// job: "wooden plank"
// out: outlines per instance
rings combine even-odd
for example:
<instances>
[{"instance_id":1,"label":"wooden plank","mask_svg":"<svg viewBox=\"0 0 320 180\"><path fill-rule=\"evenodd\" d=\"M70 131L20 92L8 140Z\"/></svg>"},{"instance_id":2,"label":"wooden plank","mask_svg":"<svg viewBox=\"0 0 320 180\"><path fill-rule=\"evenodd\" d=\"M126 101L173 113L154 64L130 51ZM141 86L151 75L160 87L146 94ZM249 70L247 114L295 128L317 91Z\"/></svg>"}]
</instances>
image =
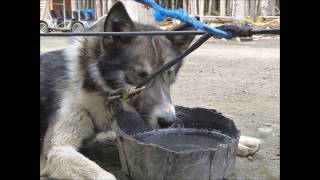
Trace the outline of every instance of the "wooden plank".
<instances>
[{"instance_id":1,"label":"wooden plank","mask_svg":"<svg viewBox=\"0 0 320 180\"><path fill-rule=\"evenodd\" d=\"M193 15L198 15L197 10L197 1L195 0L190 0L191 2L191 7L190 5L191 9L190 13Z\"/></svg>"},{"instance_id":2,"label":"wooden plank","mask_svg":"<svg viewBox=\"0 0 320 180\"><path fill-rule=\"evenodd\" d=\"M183 9L187 11L188 11L188 1L187 0L183 0Z\"/></svg>"},{"instance_id":3,"label":"wooden plank","mask_svg":"<svg viewBox=\"0 0 320 180\"><path fill-rule=\"evenodd\" d=\"M97 0L95 1L96 5L96 15L97 19L101 17L102 15L102 4L101 0Z\"/></svg>"},{"instance_id":4,"label":"wooden plank","mask_svg":"<svg viewBox=\"0 0 320 180\"><path fill-rule=\"evenodd\" d=\"M77 11L77 0L71 0L71 11Z\"/></svg>"},{"instance_id":5,"label":"wooden plank","mask_svg":"<svg viewBox=\"0 0 320 180\"><path fill-rule=\"evenodd\" d=\"M102 0L102 15L106 14L108 10L107 7L107 0Z\"/></svg>"},{"instance_id":6,"label":"wooden plank","mask_svg":"<svg viewBox=\"0 0 320 180\"><path fill-rule=\"evenodd\" d=\"M43 19L44 17L45 8L45 4L44 0L41 0L40 3L40 19Z\"/></svg>"},{"instance_id":7,"label":"wooden plank","mask_svg":"<svg viewBox=\"0 0 320 180\"><path fill-rule=\"evenodd\" d=\"M238 0L234 0L233 7L233 11L232 16L239 18L242 18L246 16L245 11L245 5L247 2L248 1Z\"/></svg>"},{"instance_id":8,"label":"wooden plank","mask_svg":"<svg viewBox=\"0 0 320 180\"><path fill-rule=\"evenodd\" d=\"M273 16L275 14L276 0L260 0L260 7L259 5L260 9L260 16Z\"/></svg>"},{"instance_id":9,"label":"wooden plank","mask_svg":"<svg viewBox=\"0 0 320 180\"><path fill-rule=\"evenodd\" d=\"M226 0L220 0L220 16L225 16L226 14Z\"/></svg>"},{"instance_id":10,"label":"wooden plank","mask_svg":"<svg viewBox=\"0 0 320 180\"><path fill-rule=\"evenodd\" d=\"M226 3L226 15L231 16L232 16L232 10L233 4L233 0L227 0Z\"/></svg>"},{"instance_id":11,"label":"wooden plank","mask_svg":"<svg viewBox=\"0 0 320 180\"><path fill-rule=\"evenodd\" d=\"M250 0L250 2L249 7L250 5L249 10L250 8L249 12L249 16L253 18L255 18L257 15L257 8L258 0Z\"/></svg>"},{"instance_id":12,"label":"wooden plank","mask_svg":"<svg viewBox=\"0 0 320 180\"><path fill-rule=\"evenodd\" d=\"M242 2L244 2L244 16L250 16L250 1L252 0L247 0Z\"/></svg>"},{"instance_id":13,"label":"wooden plank","mask_svg":"<svg viewBox=\"0 0 320 180\"><path fill-rule=\"evenodd\" d=\"M113 0L108 0L107 3L107 11L109 11L113 5Z\"/></svg>"},{"instance_id":14,"label":"wooden plank","mask_svg":"<svg viewBox=\"0 0 320 180\"><path fill-rule=\"evenodd\" d=\"M208 23L221 23L222 20L225 23L235 23L236 21L237 20L233 17L223 16L204 16L203 18L203 22Z\"/></svg>"},{"instance_id":15,"label":"wooden plank","mask_svg":"<svg viewBox=\"0 0 320 180\"><path fill-rule=\"evenodd\" d=\"M65 7L66 11L71 13L71 9L72 11L71 6L71 1L74 1L72 0L65 0Z\"/></svg>"},{"instance_id":16,"label":"wooden plank","mask_svg":"<svg viewBox=\"0 0 320 180\"><path fill-rule=\"evenodd\" d=\"M199 3L199 10L200 20L202 20L204 15L204 0L198 1Z\"/></svg>"},{"instance_id":17,"label":"wooden plank","mask_svg":"<svg viewBox=\"0 0 320 180\"><path fill-rule=\"evenodd\" d=\"M206 14L211 15L212 15L212 0L209 0L208 5L208 13Z\"/></svg>"},{"instance_id":18,"label":"wooden plank","mask_svg":"<svg viewBox=\"0 0 320 180\"><path fill-rule=\"evenodd\" d=\"M124 3L124 4L130 17L135 21L140 22L138 23L149 24L156 24L156 22L152 16L150 15L154 12L152 8L147 9L145 6L135 1L120 0Z\"/></svg>"}]
</instances>

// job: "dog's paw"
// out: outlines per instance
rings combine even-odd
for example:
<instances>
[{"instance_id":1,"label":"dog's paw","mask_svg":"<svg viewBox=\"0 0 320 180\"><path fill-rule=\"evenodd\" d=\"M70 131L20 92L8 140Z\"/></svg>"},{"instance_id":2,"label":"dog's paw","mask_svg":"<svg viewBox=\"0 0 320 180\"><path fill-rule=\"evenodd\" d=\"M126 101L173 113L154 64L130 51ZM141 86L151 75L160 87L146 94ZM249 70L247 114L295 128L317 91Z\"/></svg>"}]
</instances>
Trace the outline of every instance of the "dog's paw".
<instances>
[{"instance_id":1,"label":"dog's paw","mask_svg":"<svg viewBox=\"0 0 320 180\"><path fill-rule=\"evenodd\" d=\"M240 136L239 142L238 146L237 155L242 156L246 156L244 157L255 154L260 148L261 144L261 141L259 139L251 137L245 136Z\"/></svg>"},{"instance_id":2,"label":"dog's paw","mask_svg":"<svg viewBox=\"0 0 320 180\"><path fill-rule=\"evenodd\" d=\"M93 137L85 141L84 142L83 146L86 147L93 147L97 145L109 145L113 146L116 145L116 140L117 136L115 132L110 130L109 131L101 132L97 134Z\"/></svg>"},{"instance_id":3,"label":"dog's paw","mask_svg":"<svg viewBox=\"0 0 320 180\"><path fill-rule=\"evenodd\" d=\"M105 144L114 143L116 140L117 136L115 132L110 130L111 131L102 132L96 135L96 142L98 142L100 144Z\"/></svg>"}]
</instances>

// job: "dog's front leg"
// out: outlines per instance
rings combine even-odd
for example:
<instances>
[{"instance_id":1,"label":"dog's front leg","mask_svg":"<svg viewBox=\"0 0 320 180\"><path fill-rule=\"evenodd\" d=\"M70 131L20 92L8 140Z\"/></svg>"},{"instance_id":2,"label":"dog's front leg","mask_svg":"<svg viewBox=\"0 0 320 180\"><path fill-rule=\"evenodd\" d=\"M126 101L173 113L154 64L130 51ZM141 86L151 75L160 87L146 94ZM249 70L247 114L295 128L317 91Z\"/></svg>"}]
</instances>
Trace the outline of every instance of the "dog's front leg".
<instances>
[{"instance_id":1,"label":"dog's front leg","mask_svg":"<svg viewBox=\"0 0 320 180\"><path fill-rule=\"evenodd\" d=\"M77 151L81 145L83 140L88 137L93 135L93 122L89 115L87 111L83 110L78 110L74 108L65 108L61 112L61 114L57 116L57 121L50 129L46 135L45 139L44 154L42 160L42 169L41 171L42 175L46 175L52 178L63 179L88 179L115 180L116 178L110 173L106 171L100 167L95 163Z\"/></svg>"},{"instance_id":2,"label":"dog's front leg","mask_svg":"<svg viewBox=\"0 0 320 180\"><path fill-rule=\"evenodd\" d=\"M51 178L66 179L88 179L109 180L115 180L116 178L110 173L106 171L100 167L98 165L81 154L72 146L65 145L63 146L56 146L51 149L48 154L48 158L47 162L49 173Z\"/></svg>"}]
</instances>

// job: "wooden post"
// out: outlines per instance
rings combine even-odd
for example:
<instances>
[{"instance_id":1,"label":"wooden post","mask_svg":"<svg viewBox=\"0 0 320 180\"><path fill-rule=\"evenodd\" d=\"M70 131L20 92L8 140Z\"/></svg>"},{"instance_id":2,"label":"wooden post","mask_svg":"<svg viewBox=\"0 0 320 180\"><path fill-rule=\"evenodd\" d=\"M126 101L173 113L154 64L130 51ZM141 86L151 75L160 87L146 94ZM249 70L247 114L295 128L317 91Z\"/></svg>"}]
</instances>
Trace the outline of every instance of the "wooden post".
<instances>
[{"instance_id":1,"label":"wooden post","mask_svg":"<svg viewBox=\"0 0 320 180\"><path fill-rule=\"evenodd\" d=\"M107 0L107 10L109 11L113 5L113 0Z\"/></svg>"},{"instance_id":2,"label":"wooden post","mask_svg":"<svg viewBox=\"0 0 320 180\"><path fill-rule=\"evenodd\" d=\"M220 16L226 16L226 0L220 0Z\"/></svg>"},{"instance_id":3,"label":"wooden post","mask_svg":"<svg viewBox=\"0 0 320 180\"><path fill-rule=\"evenodd\" d=\"M83 0L79 0L79 4L78 9L80 9L78 10L83 9L84 5L84 1Z\"/></svg>"},{"instance_id":4,"label":"wooden post","mask_svg":"<svg viewBox=\"0 0 320 180\"><path fill-rule=\"evenodd\" d=\"M212 0L209 0L207 4L207 13L210 17L212 11L211 6L212 8Z\"/></svg>"},{"instance_id":5,"label":"wooden post","mask_svg":"<svg viewBox=\"0 0 320 180\"><path fill-rule=\"evenodd\" d=\"M40 3L41 12L40 15L40 19L44 19L44 13L46 9L47 4L46 4L45 0L41 0Z\"/></svg>"},{"instance_id":6,"label":"wooden post","mask_svg":"<svg viewBox=\"0 0 320 180\"><path fill-rule=\"evenodd\" d=\"M250 16L250 1L252 0L246 0L248 1L244 1L244 15L246 16Z\"/></svg>"},{"instance_id":7,"label":"wooden post","mask_svg":"<svg viewBox=\"0 0 320 180\"><path fill-rule=\"evenodd\" d=\"M172 8L172 0L167 0L167 6L165 7L169 8Z\"/></svg>"},{"instance_id":8,"label":"wooden post","mask_svg":"<svg viewBox=\"0 0 320 180\"><path fill-rule=\"evenodd\" d=\"M183 9L187 11L188 13L188 1L187 0L183 0Z\"/></svg>"},{"instance_id":9,"label":"wooden post","mask_svg":"<svg viewBox=\"0 0 320 180\"><path fill-rule=\"evenodd\" d=\"M107 0L102 0L102 17L105 13L106 15L107 9Z\"/></svg>"},{"instance_id":10,"label":"wooden post","mask_svg":"<svg viewBox=\"0 0 320 180\"><path fill-rule=\"evenodd\" d=\"M251 0L250 3L250 5L249 16L253 18L256 18L257 14L257 6L258 2L257 1L259 0Z\"/></svg>"},{"instance_id":11,"label":"wooden post","mask_svg":"<svg viewBox=\"0 0 320 180\"><path fill-rule=\"evenodd\" d=\"M96 6L96 17L97 19L101 17L102 15L102 4L101 0L95 0Z\"/></svg>"},{"instance_id":12,"label":"wooden post","mask_svg":"<svg viewBox=\"0 0 320 180\"><path fill-rule=\"evenodd\" d=\"M197 10L197 0L191 0L191 14L194 15L198 15Z\"/></svg>"},{"instance_id":13,"label":"wooden post","mask_svg":"<svg viewBox=\"0 0 320 180\"><path fill-rule=\"evenodd\" d=\"M53 4L52 0L49 0L49 10L52 10L53 8Z\"/></svg>"},{"instance_id":14,"label":"wooden post","mask_svg":"<svg viewBox=\"0 0 320 180\"><path fill-rule=\"evenodd\" d=\"M233 5L233 12L232 16L236 17L237 18L241 18L245 17L245 5L246 1L240 0L234 0Z\"/></svg>"},{"instance_id":15,"label":"wooden post","mask_svg":"<svg viewBox=\"0 0 320 180\"><path fill-rule=\"evenodd\" d=\"M71 11L76 11L77 9L77 0L71 0Z\"/></svg>"},{"instance_id":16,"label":"wooden post","mask_svg":"<svg viewBox=\"0 0 320 180\"><path fill-rule=\"evenodd\" d=\"M217 0L211 0L212 2L211 7L211 11L212 11L215 12L213 11L218 10L216 8Z\"/></svg>"},{"instance_id":17,"label":"wooden post","mask_svg":"<svg viewBox=\"0 0 320 180\"><path fill-rule=\"evenodd\" d=\"M154 24L156 23L153 17L149 15L153 13L153 9L151 8L147 9L146 7L141 4L135 1L121 0L126 8L128 13L132 20L133 20L140 23L145 24Z\"/></svg>"},{"instance_id":18,"label":"wooden post","mask_svg":"<svg viewBox=\"0 0 320 180\"><path fill-rule=\"evenodd\" d=\"M275 14L273 15L279 16L280 14L280 0L276 0L275 9Z\"/></svg>"},{"instance_id":19,"label":"wooden post","mask_svg":"<svg viewBox=\"0 0 320 180\"><path fill-rule=\"evenodd\" d=\"M188 2L188 8L187 12L190 14L192 14L192 8L191 10L192 2L190 2L190 0Z\"/></svg>"},{"instance_id":20,"label":"wooden post","mask_svg":"<svg viewBox=\"0 0 320 180\"><path fill-rule=\"evenodd\" d=\"M233 4L233 0L227 0L226 4L227 2L226 7L226 15L230 15L229 16L231 15L232 16L233 9L232 11Z\"/></svg>"},{"instance_id":21,"label":"wooden post","mask_svg":"<svg viewBox=\"0 0 320 180\"><path fill-rule=\"evenodd\" d=\"M199 1L199 10L200 20L202 21L203 20L204 12L204 0L200 0L202 1Z\"/></svg>"},{"instance_id":22,"label":"wooden post","mask_svg":"<svg viewBox=\"0 0 320 180\"><path fill-rule=\"evenodd\" d=\"M275 10L276 0L260 0L260 12L261 14L259 15L264 16L273 16L275 14Z\"/></svg>"},{"instance_id":23,"label":"wooden post","mask_svg":"<svg viewBox=\"0 0 320 180\"><path fill-rule=\"evenodd\" d=\"M237 0L232 0L231 11L231 13L232 11L231 16L235 17L236 7L236 2L235 1Z\"/></svg>"}]
</instances>

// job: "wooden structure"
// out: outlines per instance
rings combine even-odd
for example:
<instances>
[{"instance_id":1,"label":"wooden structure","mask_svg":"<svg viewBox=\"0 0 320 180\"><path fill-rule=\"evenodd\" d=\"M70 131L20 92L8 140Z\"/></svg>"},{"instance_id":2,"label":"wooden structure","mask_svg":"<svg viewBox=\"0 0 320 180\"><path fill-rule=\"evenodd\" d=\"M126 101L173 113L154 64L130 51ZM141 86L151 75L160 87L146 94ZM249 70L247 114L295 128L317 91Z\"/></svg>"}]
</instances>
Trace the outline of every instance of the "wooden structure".
<instances>
[{"instance_id":1,"label":"wooden structure","mask_svg":"<svg viewBox=\"0 0 320 180\"><path fill-rule=\"evenodd\" d=\"M154 0L159 4L165 7L172 8L182 8L186 10L189 14L196 16L200 16L201 20L205 16L228 16L236 18L242 18L248 16L252 17L261 16L275 16L280 15L280 0ZM150 24L156 23L150 15L153 11L147 8L143 5L132 0L121 0L125 5L131 18L138 22ZM100 17L107 13L114 3L120 0L78 0L80 5L79 9L94 9L96 13L96 18ZM77 4L77 0L65 0L66 4L66 10L71 12L78 9ZM63 0L49 0L50 6L49 4L50 10L60 10L61 6L57 5L63 3ZM40 0L40 17L43 17L43 10L44 0Z\"/></svg>"},{"instance_id":2,"label":"wooden structure","mask_svg":"<svg viewBox=\"0 0 320 180\"><path fill-rule=\"evenodd\" d=\"M68 12L76 11L78 9L91 9L95 10L96 14L95 12L96 20L106 14L117 0L65 0L65 5L67 13ZM143 5L132 0L121 0L124 4L129 14L133 20L138 22L150 24L154 24L155 22L153 18L149 15L154 11L151 9L147 8ZM54 10L55 12L62 11L63 11L61 4L63 3L63 0L49 0L49 8L50 10ZM42 19L45 15L44 10L45 0L40 0L40 16ZM77 1L80 1L79 6L81 7L77 7Z\"/></svg>"}]
</instances>

